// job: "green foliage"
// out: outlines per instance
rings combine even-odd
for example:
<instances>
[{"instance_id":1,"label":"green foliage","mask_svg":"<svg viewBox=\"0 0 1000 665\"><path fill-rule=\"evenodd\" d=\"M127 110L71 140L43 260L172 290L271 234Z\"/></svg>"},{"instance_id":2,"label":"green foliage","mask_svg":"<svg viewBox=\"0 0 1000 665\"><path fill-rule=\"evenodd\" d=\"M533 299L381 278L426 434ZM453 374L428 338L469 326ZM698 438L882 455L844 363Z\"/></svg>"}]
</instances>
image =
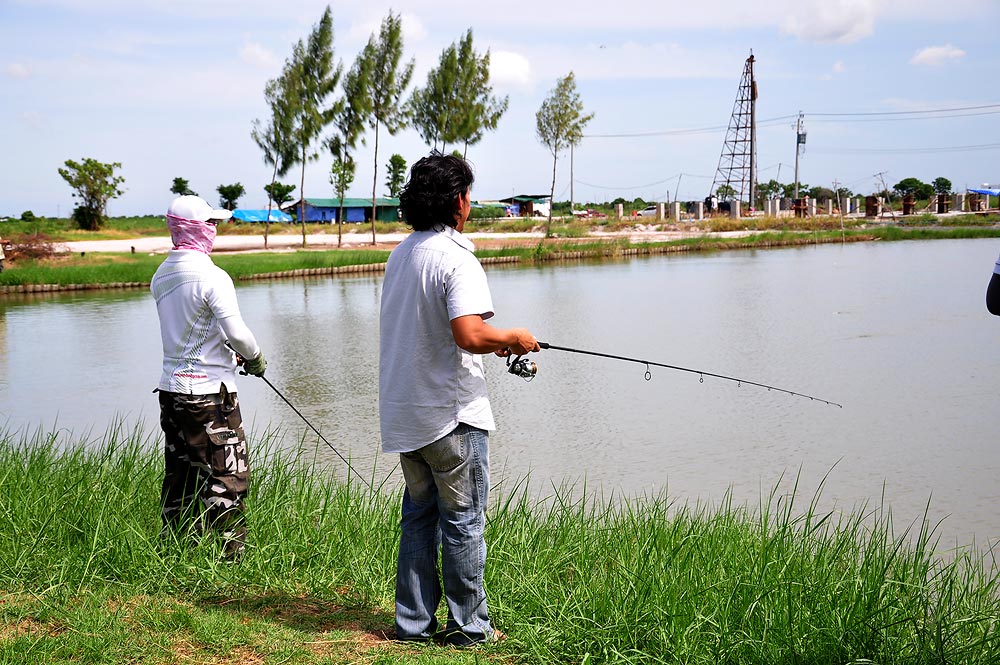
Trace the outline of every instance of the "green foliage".
<instances>
[{"instance_id":1,"label":"green foliage","mask_svg":"<svg viewBox=\"0 0 1000 665\"><path fill-rule=\"evenodd\" d=\"M723 184L718 187L715 192L719 199L725 201L732 199L736 195L735 189L731 186L727 184Z\"/></svg>"},{"instance_id":2,"label":"green foliage","mask_svg":"<svg viewBox=\"0 0 1000 665\"><path fill-rule=\"evenodd\" d=\"M178 196L193 195L197 195L197 193L190 189L188 180L180 177L174 177L170 191Z\"/></svg>"},{"instance_id":3,"label":"green foliage","mask_svg":"<svg viewBox=\"0 0 1000 665\"><path fill-rule=\"evenodd\" d=\"M108 201L121 195L124 191L119 187L124 181L124 177L115 175L115 170L121 167L121 163L103 163L91 158L85 158L80 162L67 160L64 168L58 168L59 175L75 190L73 196L79 200L79 206L74 210L73 218L82 230L98 230L104 223Z\"/></svg>"},{"instance_id":4,"label":"green foliage","mask_svg":"<svg viewBox=\"0 0 1000 665\"><path fill-rule=\"evenodd\" d=\"M342 160L338 155L332 163L329 180L334 189L337 198L342 200L346 192L355 179L356 169L356 164L350 156ZM338 213L338 220L341 218ZM340 209L343 210L343 204Z\"/></svg>"},{"instance_id":5,"label":"green foliage","mask_svg":"<svg viewBox=\"0 0 1000 665\"><path fill-rule=\"evenodd\" d=\"M577 145L582 138L584 128L594 116L594 113L584 115L582 101L576 90L575 75L571 71L567 76L558 80L556 86L551 91L536 114L536 131L539 141L548 148L554 157L571 145Z\"/></svg>"},{"instance_id":6,"label":"green foliage","mask_svg":"<svg viewBox=\"0 0 1000 665\"><path fill-rule=\"evenodd\" d=\"M470 28L458 44L453 43L442 51L438 66L429 72L425 86L414 90L407 105L414 127L427 144L436 149L446 150L449 144L464 143L466 147L479 141L486 131L494 129L508 106L508 97L498 98L492 95L492 88L489 83L489 51L482 58L474 51L472 31Z\"/></svg>"},{"instance_id":7,"label":"green foliage","mask_svg":"<svg viewBox=\"0 0 1000 665\"><path fill-rule=\"evenodd\" d=\"M404 50L401 16L390 12L382 22L378 38L373 34L358 57L357 68L364 76L359 76L359 83L363 84L364 96L357 106L365 112L367 123L374 131L374 168L372 190L372 242L375 243L376 205L379 133L380 126L384 126L390 134L394 135L406 126L408 119L407 111L401 101L402 96L412 77L415 64L413 59L400 68Z\"/></svg>"},{"instance_id":8,"label":"green foliage","mask_svg":"<svg viewBox=\"0 0 1000 665\"><path fill-rule=\"evenodd\" d=\"M296 189L296 185L284 184L276 181L263 186L263 188L268 196L269 200L279 207L283 204L292 200L292 193Z\"/></svg>"},{"instance_id":9,"label":"green foliage","mask_svg":"<svg viewBox=\"0 0 1000 665\"><path fill-rule=\"evenodd\" d=\"M912 195L917 199L929 199L934 193L934 186L923 182L916 178L910 177L902 180L893 186L893 189L900 197Z\"/></svg>"},{"instance_id":10,"label":"green foliage","mask_svg":"<svg viewBox=\"0 0 1000 665\"><path fill-rule=\"evenodd\" d=\"M806 191L806 195L811 198L821 201L831 200L835 198L834 192L829 188L818 186L813 186Z\"/></svg>"},{"instance_id":11,"label":"green foliage","mask_svg":"<svg viewBox=\"0 0 1000 665\"><path fill-rule=\"evenodd\" d=\"M35 221L36 217L32 210L27 210L22 213L20 217L21 221L27 222L31 222Z\"/></svg>"},{"instance_id":12,"label":"green foliage","mask_svg":"<svg viewBox=\"0 0 1000 665\"><path fill-rule=\"evenodd\" d=\"M280 159L283 165L288 160L301 165L300 196L303 202L300 214L304 245L305 241L304 212L305 188L305 165L319 156L312 146L327 125L332 121L340 106L339 102L329 104L328 99L335 91L341 77L342 65L334 62L332 12L328 5L319 23L314 25L306 43L300 40L293 48L293 53L286 62L281 75L275 82L273 93L283 106L279 115L272 114L270 128L278 139L285 131L296 156L283 149L271 155L272 159ZM268 128L264 127L259 133L262 142L268 143ZM278 170L277 175L284 175Z\"/></svg>"},{"instance_id":13,"label":"green foliage","mask_svg":"<svg viewBox=\"0 0 1000 665\"><path fill-rule=\"evenodd\" d=\"M390 197L397 197L405 181L407 164L405 159L397 153L391 156L387 166L387 179L385 184L388 190Z\"/></svg>"},{"instance_id":14,"label":"green foliage","mask_svg":"<svg viewBox=\"0 0 1000 665\"><path fill-rule=\"evenodd\" d=\"M233 210L237 208L238 203L238 199L245 195L245 189L241 183L235 183L227 185L218 185L217 190L220 197L220 206L228 210Z\"/></svg>"},{"instance_id":15,"label":"green foliage","mask_svg":"<svg viewBox=\"0 0 1000 665\"><path fill-rule=\"evenodd\" d=\"M948 195L952 193L952 182L948 179L944 177L937 177L932 183L935 193L939 194Z\"/></svg>"},{"instance_id":16,"label":"green foliage","mask_svg":"<svg viewBox=\"0 0 1000 665\"><path fill-rule=\"evenodd\" d=\"M550 193L550 201L554 198L558 154L567 147L577 145L582 138L584 128L595 115L584 113L582 100L576 90L575 76L572 70L567 76L558 80L556 86L551 91L536 114L536 133L540 142L548 148L553 156L553 169ZM546 237L551 234L551 207L546 224Z\"/></svg>"}]
</instances>

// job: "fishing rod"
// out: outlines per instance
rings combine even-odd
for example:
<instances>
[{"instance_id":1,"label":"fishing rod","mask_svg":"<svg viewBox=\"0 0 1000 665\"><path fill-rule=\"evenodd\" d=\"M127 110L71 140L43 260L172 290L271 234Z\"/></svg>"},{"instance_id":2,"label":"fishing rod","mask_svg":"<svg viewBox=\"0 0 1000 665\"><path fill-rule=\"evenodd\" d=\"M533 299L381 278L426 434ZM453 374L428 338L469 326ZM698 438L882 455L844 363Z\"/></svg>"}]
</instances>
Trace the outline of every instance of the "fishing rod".
<instances>
[{"instance_id":1,"label":"fishing rod","mask_svg":"<svg viewBox=\"0 0 1000 665\"><path fill-rule=\"evenodd\" d=\"M295 406L284 396L272 382L263 375L257 376L276 393L275 394L285 402L303 421L307 425L313 430L316 434L346 465L351 473L352 472L368 487L370 491L374 492L374 488L351 464ZM226 344L236 356L238 366L242 367L245 362L245 358L234 349L227 340ZM245 377L248 373L245 369L241 369L239 373Z\"/></svg>"},{"instance_id":2,"label":"fishing rod","mask_svg":"<svg viewBox=\"0 0 1000 665\"><path fill-rule=\"evenodd\" d=\"M843 408L841 404L817 397L766 384L735 377L674 365L655 362L641 359L554 345L546 342L538 342L541 349L549 349L594 356L642 364L646 366L645 378L648 382L652 377L649 367L653 366L698 374L702 383L707 376L736 382L740 386L746 384L784 393L792 396L806 398L836 407ZM512 361L509 356L507 362L508 372L529 381L537 374L537 365L532 361L517 355Z\"/></svg>"}]
</instances>

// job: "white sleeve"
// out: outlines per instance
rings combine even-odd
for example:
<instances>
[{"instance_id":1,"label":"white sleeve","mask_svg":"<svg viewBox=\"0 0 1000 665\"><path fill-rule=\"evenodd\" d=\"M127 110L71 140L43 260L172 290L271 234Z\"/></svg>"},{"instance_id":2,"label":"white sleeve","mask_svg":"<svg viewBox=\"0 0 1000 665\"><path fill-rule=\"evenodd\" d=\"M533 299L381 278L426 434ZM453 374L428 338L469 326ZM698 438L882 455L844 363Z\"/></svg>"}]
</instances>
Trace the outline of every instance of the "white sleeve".
<instances>
[{"instance_id":1,"label":"white sleeve","mask_svg":"<svg viewBox=\"0 0 1000 665\"><path fill-rule=\"evenodd\" d=\"M255 358L260 352L259 346L254 336L239 314L236 314L219 320L220 327L234 349L242 356L247 359Z\"/></svg>"}]
</instances>

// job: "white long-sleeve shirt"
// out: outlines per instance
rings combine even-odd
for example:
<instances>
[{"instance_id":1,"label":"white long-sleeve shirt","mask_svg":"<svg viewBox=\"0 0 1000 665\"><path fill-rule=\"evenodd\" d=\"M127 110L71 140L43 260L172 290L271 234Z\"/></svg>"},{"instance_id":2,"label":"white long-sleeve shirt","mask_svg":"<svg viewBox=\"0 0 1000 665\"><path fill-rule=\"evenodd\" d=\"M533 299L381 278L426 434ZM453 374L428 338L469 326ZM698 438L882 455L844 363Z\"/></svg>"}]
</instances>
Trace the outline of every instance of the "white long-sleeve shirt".
<instances>
[{"instance_id":1,"label":"white long-sleeve shirt","mask_svg":"<svg viewBox=\"0 0 1000 665\"><path fill-rule=\"evenodd\" d=\"M208 255L194 250L172 250L156 272L151 283L151 291L156 301L159 318L163 351L163 369L158 388L165 391L198 395L218 393L224 384L229 392L236 392L235 372L236 365L234 353L224 345L227 339L244 358L254 358L260 351L256 339L244 322L239 309L232 278L213 263Z\"/></svg>"}]
</instances>

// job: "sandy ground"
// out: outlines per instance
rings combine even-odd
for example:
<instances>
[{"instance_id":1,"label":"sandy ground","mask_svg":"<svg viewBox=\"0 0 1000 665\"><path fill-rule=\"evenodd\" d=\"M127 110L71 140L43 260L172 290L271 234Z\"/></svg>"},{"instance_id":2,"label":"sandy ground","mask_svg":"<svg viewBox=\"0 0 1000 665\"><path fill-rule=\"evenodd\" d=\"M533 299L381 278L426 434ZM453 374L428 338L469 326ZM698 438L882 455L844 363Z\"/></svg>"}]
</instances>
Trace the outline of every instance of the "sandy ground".
<instances>
[{"instance_id":1,"label":"sandy ground","mask_svg":"<svg viewBox=\"0 0 1000 665\"><path fill-rule=\"evenodd\" d=\"M263 235L218 236L215 243L215 252L278 251L292 251L302 248L302 236L297 234L269 235L266 249ZM108 240L78 241L63 243L71 252L121 252L164 253L172 249L169 237L144 237L124 240ZM600 239L626 238L634 242L666 241L699 236L728 237L738 237L752 232L748 231L709 233L698 231L670 231L630 230L619 232L595 232L584 238L573 239L581 241ZM481 248L495 248L504 246L533 244L543 237L543 233L471 233L463 234ZM321 233L306 235L306 247L313 249L332 249L337 247L337 235ZM372 247L370 234L360 233L345 233L341 247L349 249L366 249ZM405 232L376 235L376 248L392 248L406 237Z\"/></svg>"}]
</instances>

